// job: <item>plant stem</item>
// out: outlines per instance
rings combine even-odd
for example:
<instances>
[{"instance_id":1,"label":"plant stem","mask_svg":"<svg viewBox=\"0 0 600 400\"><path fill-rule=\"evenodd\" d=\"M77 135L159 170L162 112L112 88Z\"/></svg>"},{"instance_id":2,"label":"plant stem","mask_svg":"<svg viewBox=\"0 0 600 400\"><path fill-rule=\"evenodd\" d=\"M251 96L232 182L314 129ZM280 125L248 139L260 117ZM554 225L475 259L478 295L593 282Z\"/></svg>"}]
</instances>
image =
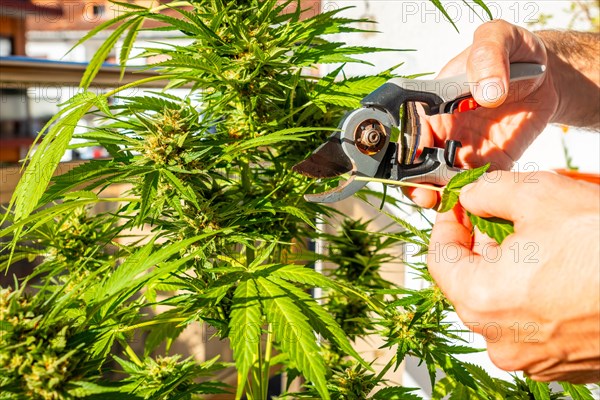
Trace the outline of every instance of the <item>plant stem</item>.
<instances>
[{"instance_id":1,"label":"plant stem","mask_svg":"<svg viewBox=\"0 0 600 400\"><path fill-rule=\"evenodd\" d=\"M383 377L391 367L392 365L396 363L397 358L397 354L394 354L394 355L387 364L380 372L374 380L376 382L380 382L383 378Z\"/></svg>"},{"instance_id":2,"label":"plant stem","mask_svg":"<svg viewBox=\"0 0 600 400\"><path fill-rule=\"evenodd\" d=\"M266 399L268 394L268 387L270 367L270 363L272 347L272 342L273 338L272 333L272 324L268 324L267 329L266 345L265 350L264 360L262 374L262 379L261 385L263 389L261 398Z\"/></svg>"},{"instance_id":3,"label":"plant stem","mask_svg":"<svg viewBox=\"0 0 600 400\"><path fill-rule=\"evenodd\" d=\"M156 325L159 324L173 322L182 322L186 320L186 318L171 318L169 319L164 319L159 321L155 320L151 320L147 321L134 325L122 328L117 331L119 332L125 332L137 329L146 326Z\"/></svg>"},{"instance_id":4,"label":"plant stem","mask_svg":"<svg viewBox=\"0 0 600 400\"><path fill-rule=\"evenodd\" d=\"M353 179L359 181L382 183L390 185L410 187L421 188L436 191L440 193L444 191L444 187L438 187L431 185L422 184L392 180L376 178L358 176Z\"/></svg>"},{"instance_id":5,"label":"plant stem","mask_svg":"<svg viewBox=\"0 0 600 400\"><path fill-rule=\"evenodd\" d=\"M247 379L246 381L245 388L245 392L247 400L253 400L255 399L254 395L252 391L252 386L250 383L250 379ZM239 383L239 378L238 381Z\"/></svg>"},{"instance_id":6,"label":"plant stem","mask_svg":"<svg viewBox=\"0 0 600 400\"><path fill-rule=\"evenodd\" d=\"M123 346L125 351L132 361L137 365L141 367L144 365L137 355L126 340L122 339L119 339L119 343Z\"/></svg>"},{"instance_id":7,"label":"plant stem","mask_svg":"<svg viewBox=\"0 0 600 400\"><path fill-rule=\"evenodd\" d=\"M260 339L257 344L258 348L256 355L258 356L258 365L253 364L252 369L252 380L254 384L252 387L252 396L256 399L262 399L261 394L264 390L263 387L265 383L262 378L263 358Z\"/></svg>"},{"instance_id":8,"label":"plant stem","mask_svg":"<svg viewBox=\"0 0 600 400\"><path fill-rule=\"evenodd\" d=\"M154 81L167 80L178 76L173 74L171 75L166 74L164 75L160 75L146 78L135 81L119 87L112 90L103 95L106 99L126 89L140 85L146 83Z\"/></svg>"}]
</instances>

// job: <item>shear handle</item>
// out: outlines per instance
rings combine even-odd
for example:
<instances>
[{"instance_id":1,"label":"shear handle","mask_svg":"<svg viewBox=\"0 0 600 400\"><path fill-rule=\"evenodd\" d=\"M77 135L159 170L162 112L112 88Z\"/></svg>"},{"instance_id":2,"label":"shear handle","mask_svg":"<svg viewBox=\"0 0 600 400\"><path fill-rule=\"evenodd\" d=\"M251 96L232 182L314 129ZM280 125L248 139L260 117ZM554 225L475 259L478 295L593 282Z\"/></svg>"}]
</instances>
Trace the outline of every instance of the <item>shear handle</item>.
<instances>
[{"instance_id":1,"label":"shear handle","mask_svg":"<svg viewBox=\"0 0 600 400\"><path fill-rule=\"evenodd\" d=\"M473 82L468 82L466 74L443 79L421 80L402 78L393 78L365 97L361 102L362 106L379 108L390 114L397 126L400 122L400 108L406 101L414 101L423 103L426 114L430 115L449 112L452 107L445 107L459 99L471 96L470 87ZM530 63L512 63L510 67L510 82L514 82L534 78L543 74L545 70L544 65Z\"/></svg>"}]
</instances>

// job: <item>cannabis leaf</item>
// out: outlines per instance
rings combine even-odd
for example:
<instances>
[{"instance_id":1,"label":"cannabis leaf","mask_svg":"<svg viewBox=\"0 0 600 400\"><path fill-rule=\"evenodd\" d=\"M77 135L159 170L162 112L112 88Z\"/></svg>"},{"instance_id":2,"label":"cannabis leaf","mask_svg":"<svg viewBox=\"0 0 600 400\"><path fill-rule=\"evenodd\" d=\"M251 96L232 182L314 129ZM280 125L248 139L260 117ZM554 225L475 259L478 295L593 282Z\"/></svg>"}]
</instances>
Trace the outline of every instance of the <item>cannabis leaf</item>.
<instances>
[{"instance_id":1,"label":"cannabis leaf","mask_svg":"<svg viewBox=\"0 0 600 400\"><path fill-rule=\"evenodd\" d=\"M446 186L442 194L441 203L437 211L441 213L451 210L458 202L461 188L479 179L489 168L490 164L485 165L475 169L462 172L453 177ZM473 226L478 228L482 232L486 234L493 239L499 244L509 235L514 233L513 223L500 218L485 218L477 216L467 212L467 214Z\"/></svg>"},{"instance_id":2,"label":"cannabis leaf","mask_svg":"<svg viewBox=\"0 0 600 400\"><path fill-rule=\"evenodd\" d=\"M291 360L295 361L297 367L314 385L323 399L329 399L330 396L326 386L324 361L319 355L319 349L315 337L309 324L308 319L280 286L267 279L259 277L256 281L260 292L266 296L263 301L266 315L273 327L275 337L284 352L288 353Z\"/></svg>"},{"instance_id":3,"label":"cannabis leaf","mask_svg":"<svg viewBox=\"0 0 600 400\"><path fill-rule=\"evenodd\" d=\"M594 398L589 389L582 385L576 385L566 382L559 382L565 391L565 394L571 396L573 400L593 400Z\"/></svg>"},{"instance_id":4,"label":"cannabis leaf","mask_svg":"<svg viewBox=\"0 0 600 400\"><path fill-rule=\"evenodd\" d=\"M372 400L421 400L421 397L409 392L417 390L416 388L394 387L388 387L380 390L372 396Z\"/></svg>"},{"instance_id":5,"label":"cannabis leaf","mask_svg":"<svg viewBox=\"0 0 600 400\"><path fill-rule=\"evenodd\" d=\"M450 210L457 204L459 199L460 189L468 184L474 182L482 176L489 168L490 163L478 168L464 171L454 176L446 185L442 194L441 203L438 209L438 212L442 213Z\"/></svg>"},{"instance_id":6,"label":"cannabis leaf","mask_svg":"<svg viewBox=\"0 0 600 400\"><path fill-rule=\"evenodd\" d=\"M533 395L535 400L551 400L550 394L550 390L547 383L534 381L526 377L527 384Z\"/></svg>"},{"instance_id":7,"label":"cannabis leaf","mask_svg":"<svg viewBox=\"0 0 600 400\"><path fill-rule=\"evenodd\" d=\"M237 379L236 398L266 399L272 374L304 378L306 390L296 398L417 399L411 388L389 387L383 375L409 355L424 361L433 380L440 368L448 375L435 385L436 392L452 398L529 398L532 391L524 380L505 381L488 377L483 370L459 361L453 354L472 352L444 318L452 307L435 285L421 290L404 289L384 278L384 265L400 261L391 247L412 242L426 251L431 228L418 229L389 211L401 233L386 234L368 227L369 222L345 221L339 234L322 234L315 229L322 216L336 214L331 208L300 200L316 183L292 172L290 168L313 150L337 124L348 108L357 108L362 98L396 75L395 66L372 76L345 76L347 63L365 63L365 55L394 50L348 45L330 38L361 32L360 21L342 16L344 8L308 15L300 0L181 1L143 5L112 1L122 11L83 36L78 45L102 32L102 41L81 79L81 92L71 99L40 133L38 147L26 158L24 174L6 213L0 236L15 251L0 253L0 263L12 273L18 260L37 259L33 274L12 283L15 289L0 288L0 392L12 398L121 398L190 399L202 394L223 393L227 387L209 378L227 373L214 359L201 363L174 355L154 357L156 349L172 352L171 344L187 326L203 323L233 349ZM98 95L89 92L107 54L118 54L122 74L133 59L155 59L152 76ZM354 348L353 341L375 333L380 334L396 354L378 375ZM80 149L103 146L113 158L86 162L52 178L66 149ZM139 33L147 29L167 32L175 41L133 51ZM448 185L444 208L457 200L464 176ZM322 79L308 71L323 63L345 63ZM141 93L143 82L164 82L162 89L132 96L129 87ZM588 400L585 387L562 385L574 398ZM328 252L317 255L307 242L324 238ZM337 267L318 272L309 265L317 259ZM414 270L423 280L432 281L424 265L412 264ZM93 112L93 127L79 122ZM488 11L481 0L466 2ZM401 209L401 202L388 200L387 206ZM115 375L113 360L122 368ZM433 0L436 7L443 8L443 1Z\"/></svg>"},{"instance_id":8,"label":"cannabis leaf","mask_svg":"<svg viewBox=\"0 0 600 400\"><path fill-rule=\"evenodd\" d=\"M262 315L256 282L249 280L240 283L235 292L232 304L230 324L230 338L232 346L234 358L236 362L238 380L237 385L236 399L240 399L243 395L249 371L256 359L256 351L260 348L262 329Z\"/></svg>"},{"instance_id":9,"label":"cannabis leaf","mask_svg":"<svg viewBox=\"0 0 600 400\"><path fill-rule=\"evenodd\" d=\"M483 233L484 233L494 240L500 245L508 235L514 233L514 227L512 222L499 218L494 217L490 218L483 218L467 212L467 214L473 226L478 228Z\"/></svg>"}]
</instances>

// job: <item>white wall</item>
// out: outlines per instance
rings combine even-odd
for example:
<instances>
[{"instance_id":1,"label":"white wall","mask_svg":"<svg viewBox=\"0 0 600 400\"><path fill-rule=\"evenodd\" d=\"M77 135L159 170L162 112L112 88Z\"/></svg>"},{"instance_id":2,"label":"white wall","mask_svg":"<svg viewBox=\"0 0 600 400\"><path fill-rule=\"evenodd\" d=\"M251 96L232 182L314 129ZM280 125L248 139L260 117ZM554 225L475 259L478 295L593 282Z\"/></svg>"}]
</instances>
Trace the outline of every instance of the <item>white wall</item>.
<instances>
[{"instance_id":1,"label":"white wall","mask_svg":"<svg viewBox=\"0 0 600 400\"><path fill-rule=\"evenodd\" d=\"M451 59L471 43L473 32L482 22L461 0L443 1L444 6L453 17L460 32L456 30L428 0L411 1L389 0L365 1L323 1L323 10L351 6L355 7L344 12L344 16L375 19L378 23L376 27L381 33L372 35L356 34L334 35L331 40L343 41L353 45L360 45L402 49L419 49L413 52L384 53L364 58L376 66L348 65L344 71L349 75L367 74L405 62L396 72L405 75L427 72L437 72ZM559 127L549 126L518 162L516 168L534 165L541 170L566 167L561 146L561 136L565 137L574 162L583 171L600 173L600 134L572 130L565 136ZM497 1L484 1L490 8L495 18L500 18L521 26L537 21L542 14L553 14L547 28L566 28L571 18L564 12L570 5L570 1L549 0L543 1ZM404 386L423 387L422 396L429 397L431 391L426 372L423 367L417 367L415 360L408 360L403 381ZM508 374L494 367L486 353L479 353L462 358L483 366L494 376L510 379ZM486 347L480 336L468 335L472 345L478 347ZM406 274L407 285L417 288L422 286L423 282L415 281L411 274ZM333 70L338 65L329 65L322 68L323 74ZM420 219L416 216L409 222L418 223ZM450 317L454 320L458 320L455 315Z\"/></svg>"}]
</instances>

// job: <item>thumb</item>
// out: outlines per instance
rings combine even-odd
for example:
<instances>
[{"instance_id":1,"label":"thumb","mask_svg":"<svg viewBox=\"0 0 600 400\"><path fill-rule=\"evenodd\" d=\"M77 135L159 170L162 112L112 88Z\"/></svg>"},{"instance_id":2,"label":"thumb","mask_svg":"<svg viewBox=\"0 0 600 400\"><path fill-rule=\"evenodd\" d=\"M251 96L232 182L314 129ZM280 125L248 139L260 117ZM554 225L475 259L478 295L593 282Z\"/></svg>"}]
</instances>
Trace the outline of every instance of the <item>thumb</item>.
<instances>
[{"instance_id":1,"label":"thumb","mask_svg":"<svg viewBox=\"0 0 600 400\"><path fill-rule=\"evenodd\" d=\"M491 173L486 173L475 182L465 186L461 189L460 196L460 204L468 211L478 216L486 218L491 217L497 217L511 221L516 223L524 219L532 214L531 207L535 207L535 203L531 201L535 194L534 185L519 177L521 175L506 171L502 171L498 170Z\"/></svg>"},{"instance_id":2,"label":"thumb","mask_svg":"<svg viewBox=\"0 0 600 400\"><path fill-rule=\"evenodd\" d=\"M427 258L428 270L438 286L450 301L456 306L465 302L468 295L465 288L472 286L481 286L485 281L481 282L476 279L478 275L486 271L477 267L481 262L481 256L476 254L472 250L472 237L468 219L460 206L456 206L453 210L437 215L436 221L431 234Z\"/></svg>"},{"instance_id":3,"label":"thumb","mask_svg":"<svg viewBox=\"0 0 600 400\"><path fill-rule=\"evenodd\" d=\"M474 83L471 92L476 102L482 106L492 108L500 106L507 98L509 83L509 58L514 40L514 26L502 20L495 20L479 26L474 34L473 44L467 60L467 73L468 81Z\"/></svg>"}]
</instances>

